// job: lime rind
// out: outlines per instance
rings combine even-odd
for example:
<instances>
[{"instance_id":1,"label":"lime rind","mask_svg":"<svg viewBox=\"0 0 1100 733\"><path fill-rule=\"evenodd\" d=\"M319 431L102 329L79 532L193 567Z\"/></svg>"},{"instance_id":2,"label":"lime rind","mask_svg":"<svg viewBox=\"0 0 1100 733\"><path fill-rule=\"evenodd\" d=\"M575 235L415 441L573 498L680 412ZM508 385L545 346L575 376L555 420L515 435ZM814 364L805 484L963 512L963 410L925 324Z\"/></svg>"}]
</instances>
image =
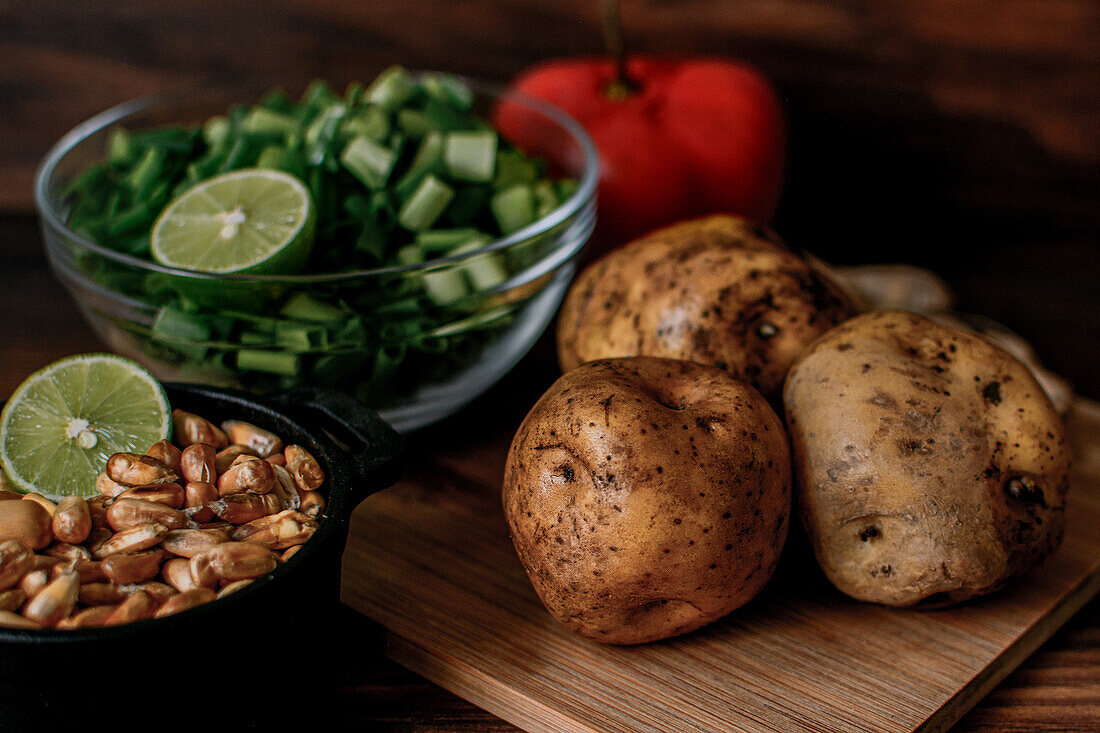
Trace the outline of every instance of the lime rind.
<instances>
[{"instance_id":1,"label":"lime rind","mask_svg":"<svg viewBox=\"0 0 1100 733\"><path fill-rule=\"evenodd\" d=\"M152 443L171 436L171 409L163 387L148 371L133 361L113 354L94 353L62 358L33 373L18 386L0 414L0 464L14 488L24 493L33 491L54 498L70 495L95 495L95 479L111 454L121 451L144 452Z\"/></svg>"},{"instance_id":2,"label":"lime rind","mask_svg":"<svg viewBox=\"0 0 1100 733\"><path fill-rule=\"evenodd\" d=\"M291 274L300 270L308 260L316 227L316 215L309 190L297 177L276 170L254 168L231 172L197 183L168 205L158 218L151 231L151 253L158 263L182 269L215 274Z\"/></svg>"}]
</instances>

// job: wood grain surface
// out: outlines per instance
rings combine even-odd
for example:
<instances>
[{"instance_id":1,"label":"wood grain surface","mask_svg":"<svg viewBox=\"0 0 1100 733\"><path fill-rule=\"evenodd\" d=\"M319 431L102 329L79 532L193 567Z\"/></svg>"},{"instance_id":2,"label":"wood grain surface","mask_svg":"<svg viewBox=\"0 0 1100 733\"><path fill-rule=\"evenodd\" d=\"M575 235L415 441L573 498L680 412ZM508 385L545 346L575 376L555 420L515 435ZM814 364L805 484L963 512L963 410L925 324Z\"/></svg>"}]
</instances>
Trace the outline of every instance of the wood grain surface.
<instances>
[{"instance_id":1,"label":"wood grain surface","mask_svg":"<svg viewBox=\"0 0 1100 733\"><path fill-rule=\"evenodd\" d=\"M775 226L792 243L841 262L906 260L927 265L949 278L964 309L992 316L1028 338L1047 362L1092 397L1100 397L1100 256L1100 171L1097 124L1100 113L1100 6L1091 0L901 0L884 4L865 0L623 0L627 41L639 51L734 55L748 60L772 76L787 108L790 149L787 185ZM0 396L8 395L28 372L63 355L102 348L46 267L31 210L32 170L48 147L76 123L113 104L150 91L198 85L253 90L277 84L295 92L316 76L342 83L369 77L390 63L447 69L502 81L544 57L597 51L601 43L596 0L406 0L253 1L89 0L85 2L0 0ZM326 701L329 719L344 727L392 731L514 731L510 725L396 665L383 656L376 626L335 602L318 619L339 641L319 640L315 652L334 658ZM968 731L1100 731L1100 604L1092 603L955 727ZM466 445L458 438L517 421L553 377L552 351L543 345L497 388L462 414L414 439L423 463Z\"/></svg>"},{"instance_id":2,"label":"wood grain surface","mask_svg":"<svg viewBox=\"0 0 1100 733\"><path fill-rule=\"evenodd\" d=\"M1076 457L1064 544L1058 553L1011 588L981 601L949 610L924 612L889 609L846 599L824 580L801 543L793 543L764 592L748 606L693 634L650 645L615 647L584 641L557 623L543 609L513 551L500 506L500 481L511 432L504 430L456 455L439 455L430 468L413 468L406 482L368 499L355 513L344 565L342 600L389 629L389 656L429 679L525 729L535 731L936 731L948 728L1100 590L1100 404L1080 401L1067 421Z\"/></svg>"}]
</instances>

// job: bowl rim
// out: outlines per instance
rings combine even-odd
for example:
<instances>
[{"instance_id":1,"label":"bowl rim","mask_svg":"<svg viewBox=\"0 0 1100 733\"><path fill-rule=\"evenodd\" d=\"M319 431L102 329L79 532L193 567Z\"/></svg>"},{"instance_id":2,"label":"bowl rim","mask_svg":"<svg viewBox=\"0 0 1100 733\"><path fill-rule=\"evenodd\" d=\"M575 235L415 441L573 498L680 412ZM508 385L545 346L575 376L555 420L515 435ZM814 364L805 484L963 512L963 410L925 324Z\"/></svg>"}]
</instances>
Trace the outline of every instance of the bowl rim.
<instances>
[{"instance_id":1,"label":"bowl rim","mask_svg":"<svg viewBox=\"0 0 1100 733\"><path fill-rule=\"evenodd\" d=\"M33 189L35 206L45 225L85 249L114 262L139 269L178 277L221 282L309 284L342 282L355 279L439 270L480 255L505 249L544 234L572 218L594 199L600 175L600 159L594 143L581 124L556 105L519 90L458 74L427 70L409 70L414 75L445 74L461 81L480 94L523 105L547 117L564 129L580 147L583 153L583 168L577 189L558 207L525 227L475 250L413 264L337 272L291 275L252 275L208 273L167 266L105 247L71 229L60 213L50 203L48 185L59 162L77 145L92 135L130 116L162 104L187 99L186 92L157 92L122 102L78 124L49 149L35 171ZM205 92L217 91L213 86Z\"/></svg>"}]
</instances>

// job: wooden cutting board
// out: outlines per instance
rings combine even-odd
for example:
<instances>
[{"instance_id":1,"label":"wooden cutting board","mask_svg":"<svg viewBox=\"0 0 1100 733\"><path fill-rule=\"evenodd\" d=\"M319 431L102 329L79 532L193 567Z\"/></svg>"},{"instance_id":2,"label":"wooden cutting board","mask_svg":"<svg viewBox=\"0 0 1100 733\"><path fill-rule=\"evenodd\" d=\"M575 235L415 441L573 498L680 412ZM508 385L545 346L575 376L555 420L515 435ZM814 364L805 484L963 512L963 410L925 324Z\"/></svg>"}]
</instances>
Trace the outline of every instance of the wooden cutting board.
<instances>
[{"instance_id":1,"label":"wooden cutting board","mask_svg":"<svg viewBox=\"0 0 1100 733\"><path fill-rule=\"evenodd\" d=\"M718 622L685 637L637 647L609 647L586 641L561 628L544 610L513 552L498 498L510 427L489 440L428 457L399 485L367 500L354 515L343 571L342 600L387 628L389 655L399 663L506 720L531 731L936 731L948 728L1100 590L1100 404L1078 400L1068 422L1076 458L1067 510L1065 543L1056 554L1009 589L958 609L921 612L889 609L853 601L834 590L795 540L765 591L750 604Z\"/></svg>"}]
</instances>

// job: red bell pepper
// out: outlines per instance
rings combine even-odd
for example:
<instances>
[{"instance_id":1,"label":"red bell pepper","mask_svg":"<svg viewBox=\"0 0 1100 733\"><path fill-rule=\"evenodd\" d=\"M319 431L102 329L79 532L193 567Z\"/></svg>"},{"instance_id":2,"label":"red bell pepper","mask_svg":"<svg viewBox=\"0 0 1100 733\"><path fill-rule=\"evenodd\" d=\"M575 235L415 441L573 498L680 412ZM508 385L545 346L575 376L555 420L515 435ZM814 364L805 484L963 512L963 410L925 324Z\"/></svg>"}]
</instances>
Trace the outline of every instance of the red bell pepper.
<instances>
[{"instance_id":1,"label":"red bell pepper","mask_svg":"<svg viewBox=\"0 0 1100 733\"><path fill-rule=\"evenodd\" d=\"M623 243L648 230L686 218L717 212L737 213L765 223L774 213L782 182L785 144L781 106L765 77L748 65L723 58L626 56L618 0L603 0L603 27L609 58L566 59L541 64L519 75L515 88L559 105L585 126L599 151L601 160L596 251ZM548 157L552 144L546 125L517 106L504 104L496 116L497 127L517 145Z\"/></svg>"},{"instance_id":2,"label":"red bell pepper","mask_svg":"<svg viewBox=\"0 0 1100 733\"><path fill-rule=\"evenodd\" d=\"M557 60L540 64L519 75L513 87L556 104L580 122L590 134L601 156L597 233L604 246L615 246L653 228L686 218L716 212L733 212L764 222L774 214L782 182L785 144L781 106L765 76L747 65L721 58L669 58L630 56L620 68L612 59L590 58ZM495 120L502 133L522 148L539 148L538 125L516 104L500 107Z\"/></svg>"}]
</instances>

